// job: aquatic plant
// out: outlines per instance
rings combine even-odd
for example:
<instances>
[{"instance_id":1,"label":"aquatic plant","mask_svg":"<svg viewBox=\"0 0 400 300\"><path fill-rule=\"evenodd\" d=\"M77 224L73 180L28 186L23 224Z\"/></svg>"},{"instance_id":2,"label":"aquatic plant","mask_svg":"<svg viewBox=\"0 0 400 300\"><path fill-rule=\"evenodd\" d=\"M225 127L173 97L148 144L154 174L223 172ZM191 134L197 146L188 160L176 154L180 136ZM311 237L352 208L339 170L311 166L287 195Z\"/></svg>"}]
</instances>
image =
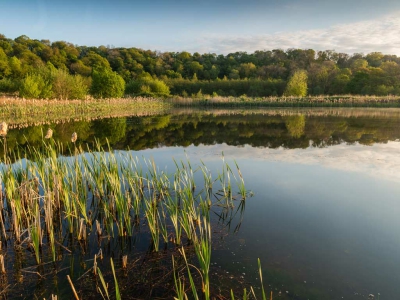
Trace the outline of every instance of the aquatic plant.
<instances>
[{"instance_id":1,"label":"aquatic plant","mask_svg":"<svg viewBox=\"0 0 400 300\"><path fill-rule=\"evenodd\" d=\"M71 255L71 277L73 273L73 251L77 251L77 247L85 254L93 240L93 235L100 245L110 243L116 232L122 243L127 238L134 237L139 226L151 235L152 245L150 254L157 258L159 254L151 253L159 251L160 235L166 245L178 249L176 245L182 245L182 239L186 239L198 261L198 270L203 282L202 287L205 298L210 299L210 293L211 229L210 210L220 211L221 197L213 200L210 194L219 181L213 181L210 173L204 165L194 169L189 161L176 163L176 170L171 173L160 171L154 161L133 157L132 152L114 152L108 144L107 152L98 145L95 151L88 149L85 153L79 145L70 150L70 156L57 155L63 150L63 145L52 141L44 141L40 149L28 146L29 155L33 160L24 160L19 151L11 153L15 158L16 164L4 164L0 169L0 177L5 189L0 194L0 203L3 211L0 211L0 231L3 240L10 240L21 249L26 243L33 253L28 259L34 260L39 269L36 273L41 277L42 269L52 261L55 268L62 263L62 251ZM106 298L110 297L98 265L99 253L94 258L92 267L86 271L98 274L102 287L97 289ZM122 257L122 268L128 273L128 257L125 253ZM120 293L113 263L112 264L117 299ZM204 180L202 187L201 181L195 182L194 178L197 172L202 172ZM229 176L225 176L221 184L232 187ZM223 172L233 172L223 161ZM231 192L230 201L236 200L235 195ZM146 219L145 223L137 221L141 218ZM176 284L182 288L183 281ZM69 277L72 290L74 285ZM224 188L216 186L220 191Z\"/></svg>"}]
</instances>

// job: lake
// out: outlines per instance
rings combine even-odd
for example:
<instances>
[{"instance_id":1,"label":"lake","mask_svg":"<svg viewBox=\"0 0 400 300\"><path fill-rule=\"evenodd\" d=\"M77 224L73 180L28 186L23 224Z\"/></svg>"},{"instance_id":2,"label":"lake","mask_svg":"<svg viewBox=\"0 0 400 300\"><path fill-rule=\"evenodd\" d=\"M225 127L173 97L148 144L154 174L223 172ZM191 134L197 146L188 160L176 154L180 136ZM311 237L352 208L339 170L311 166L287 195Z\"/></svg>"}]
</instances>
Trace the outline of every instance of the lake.
<instances>
[{"instance_id":1,"label":"lake","mask_svg":"<svg viewBox=\"0 0 400 300\"><path fill-rule=\"evenodd\" d=\"M377 299L398 299L400 295L399 275L400 271L400 202L400 110L396 109L306 109L214 110L204 111L183 109L160 115L141 117L108 118L91 121L82 120L37 126L12 125L6 139L8 150L26 153L29 146L40 147L43 135L52 127L54 140L67 143L73 131L78 134L78 143L83 148L92 147L96 141L108 149L108 145L118 153L129 151L133 155L154 160L159 169L171 173L176 168L173 159L177 161L189 159L194 169L204 163L215 178L223 165L222 159L232 167L237 162L248 190L253 193L242 203L236 202L230 216L214 215L213 250L211 261L211 284L215 290L225 291L234 288L239 295L242 288L253 286L258 294L260 283L257 260L261 260L265 290L282 299L369 299L371 293ZM58 273L20 284L16 275L8 274L9 298L49 297L51 291L63 298L71 293L64 276L72 273L72 278L80 281L98 248L94 247L76 256L63 252L64 262ZM130 260L141 259L141 254L147 251L148 234L140 231L124 248ZM22 265L14 266L17 260L13 251L10 247L2 250L8 253L8 267L17 271L33 265L24 257ZM110 249L103 245L105 253L117 257L122 248L115 242ZM4 149L0 149L0 157L4 156Z\"/></svg>"}]
</instances>

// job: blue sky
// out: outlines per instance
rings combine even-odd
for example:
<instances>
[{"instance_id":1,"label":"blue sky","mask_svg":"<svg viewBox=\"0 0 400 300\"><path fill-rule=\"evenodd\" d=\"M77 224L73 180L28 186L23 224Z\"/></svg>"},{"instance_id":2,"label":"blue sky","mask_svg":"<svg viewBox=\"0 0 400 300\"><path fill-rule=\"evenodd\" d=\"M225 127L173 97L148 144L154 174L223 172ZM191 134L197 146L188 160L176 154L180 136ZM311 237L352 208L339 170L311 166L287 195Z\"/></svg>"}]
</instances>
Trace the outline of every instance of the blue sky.
<instances>
[{"instance_id":1,"label":"blue sky","mask_svg":"<svg viewBox=\"0 0 400 300\"><path fill-rule=\"evenodd\" d=\"M330 49L346 53L381 51L381 52L400 55L400 0L330 0L198 0L154 0L140 1L116 0L112 1L100 0L63 1L53 0L0 0L0 32L10 38L15 38L23 34L35 39L63 40L80 45L113 45L117 47L135 47L163 51L176 51L228 53L238 51L252 52L258 50L281 48L312 48L318 50Z\"/></svg>"}]
</instances>

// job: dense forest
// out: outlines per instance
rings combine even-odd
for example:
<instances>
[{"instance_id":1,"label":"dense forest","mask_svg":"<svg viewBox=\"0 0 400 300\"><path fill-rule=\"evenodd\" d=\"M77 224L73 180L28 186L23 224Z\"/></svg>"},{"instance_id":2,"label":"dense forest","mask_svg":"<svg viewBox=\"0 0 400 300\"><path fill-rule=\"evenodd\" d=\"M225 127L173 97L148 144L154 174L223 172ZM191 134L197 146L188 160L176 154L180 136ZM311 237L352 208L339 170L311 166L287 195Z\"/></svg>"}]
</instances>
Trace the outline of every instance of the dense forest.
<instances>
[{"instance_id":1,"label":"dense forest","mask_svg":"<svg viewBox=\"0 0 400 300\"><path fill-rule=\"evenodd\" d=\"M212 53L162 52L134 48L96 47L78 46L63 41L35 40L23 35L12 40L0 34L0 93L15 94L27 98L38 98L83 99L89 94L96 98L121 97L125 94L134 95L165 96L173 95L188 96L202 95L237 96L245 95L257 97L291 95L299 96L312 95L354 94L361 95L400 95L400 57L374 52L366 55L359 53L351 55L330 50L322 51L315 51L311 49L280 49L257 51L253 53L239 52L222 55Z\"/></svg>"}]
</instances>

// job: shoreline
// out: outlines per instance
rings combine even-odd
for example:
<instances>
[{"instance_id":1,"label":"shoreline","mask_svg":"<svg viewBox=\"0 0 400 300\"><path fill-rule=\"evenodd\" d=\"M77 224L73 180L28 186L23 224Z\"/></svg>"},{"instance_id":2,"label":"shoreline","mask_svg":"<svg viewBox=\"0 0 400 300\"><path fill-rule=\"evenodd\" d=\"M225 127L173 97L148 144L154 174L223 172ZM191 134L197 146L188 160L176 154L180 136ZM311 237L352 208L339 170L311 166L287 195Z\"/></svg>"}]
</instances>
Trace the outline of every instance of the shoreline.
<instances>
[{"instance_id":1,"label":"shoreline","mask_svg":"<svg viewBox=\"0 0 400 300\"><path fill-rule=\"evenodd\" d=\"M296 110L296 114L314 114L320 109L319 114L346 115L397 114L397 108L400 108L400 97L394 96L379 97L373 96L362 97L345 95L346 96L306 97L301 98L289 97L275 97L261 98L239 97L213 97L191 98L173 97L169 98L133 97L106 99L95 99L89 98L85 100L28 99L6 96L0 96L0 119L12 126L9 128L21 128L33 125L47 124L60 121L61 122L77 121L119 117L161 115L169 113L186 114L192 112L206 112L214 114L235 113L235 110L244 110L249 113L282 114L295 112L287 112L292 109Z\"/></svg>"},{"instance_id":2,"label":"shoreline","mask_svg":"<svg viewBox=\"0 0 400 300\"><path fill-rule=\"evenodd\" d=\"M385 115L391 115L400 116L400 105L398 97L378 97L362 99L358 97L353 97L358 104L339 106L338 102L328 106L328 102L316 102L319 98L313 97L297 99L289 98L291 102L283 102L283 98L253 99L240 102L242 98L224 97L204 99L174 98L165 99L157 98L138 97L107 99L67 100L25 99L21 98L0 96L0 118L12 128L23 128L34 125L43 125L57 122L66 123L72 121L86 121L107 118L138 116L153 116L169 114L196 114L201 113L218 115L243 113L247 114L284 115L324 115L351 116L355 117L362 116L368 116L373 117ZM306 101L313 101L313 105L305 106ZM378 106L370 105L373 99L375 104L388 104ZM183 104L182 100L191 100ZM382 103L378 101L389 101Z\"/></svg>"}]
</instances>

